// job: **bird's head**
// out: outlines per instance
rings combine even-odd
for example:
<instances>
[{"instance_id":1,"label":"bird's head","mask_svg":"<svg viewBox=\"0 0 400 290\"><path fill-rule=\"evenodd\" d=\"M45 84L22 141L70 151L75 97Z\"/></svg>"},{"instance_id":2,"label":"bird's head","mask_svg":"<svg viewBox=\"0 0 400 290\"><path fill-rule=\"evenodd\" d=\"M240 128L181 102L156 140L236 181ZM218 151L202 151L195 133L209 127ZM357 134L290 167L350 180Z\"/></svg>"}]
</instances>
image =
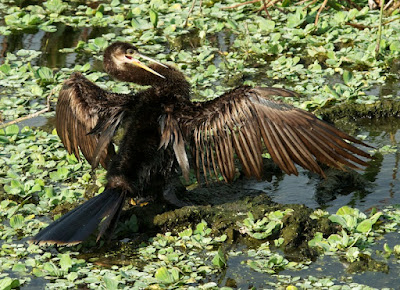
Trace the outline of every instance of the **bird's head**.
<instances>
[{"instance_id":1,"label":"bird's head","mask_svg":"<svg viewBox=\"0 0 400 290\"><path fill-rule=\"evenodd\" d=\"M120 80L125 81L129 81L136 82L134 79L139 77L145 73L145 71L149 72L157 76L161 79L165 79L165 76L164 76L140 61L140 59L149 61L154 63L162 67L167 68L169 67L155 60L140 53L136 47L129 43L121 42L115 42L107 47L104 53L104 68L107 73Z\"/></svg>"}]
</instances>

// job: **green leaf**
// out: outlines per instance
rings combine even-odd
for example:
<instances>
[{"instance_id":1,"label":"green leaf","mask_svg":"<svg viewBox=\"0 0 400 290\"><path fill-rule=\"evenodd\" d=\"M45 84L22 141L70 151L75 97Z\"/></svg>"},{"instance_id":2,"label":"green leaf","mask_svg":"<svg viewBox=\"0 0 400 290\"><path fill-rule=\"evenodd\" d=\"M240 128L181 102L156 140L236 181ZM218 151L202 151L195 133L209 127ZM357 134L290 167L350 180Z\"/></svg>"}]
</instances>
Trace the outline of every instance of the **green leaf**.
<instances>
[{"instance_id":1,"label":"green leaf","mask_svg":"<svg viewBox=\"0 0 400 290\"><path fill-rule=\"evenodd\" d=\"M99 48L102 50L103 50L108 46L108 42L105 38L101 37L98 37L94 39L94 44Z\"/></svg>"},{"instance_id":2,"label":"green leaf","mask_svg":"<svg viewBox=\"0 0 400 290\"><path fill-rule=\"evenodd\" d=\"M352 72L345 70L344 69L343 75L343 79L345 84L348 85L351 81L353 79L353 75Z\"/></svg>"},{"instance_id":3,"label":"green leaf","mask_svg":"<svg viewBox=\"0 0 400 290\"><path fill-rule=\"evenodd\" d=\"M222 268L226 266L226 260L223 251L219 248L217 253L212 260L213 265L217 266L218 268Z\"/></svg>"},{"instance_id":4,"label":"green leaf","mask_svg":"<svg viewBox=\"0 0 400 290\"><path fill-rule=\"evenodd\" d=\"M110 274L106 274L103 278L106 288L111 290L118 289L118 286L120 282L115 279L115 277Z\"/></svg>"},{"instance_id":5,"label":"green leaf","mask_svg":"<svg viewBox=\"0 0 400 290\"><path fill-rule=\"evenodd\" d=\"M36 76L43 82L45 83L49 83L53 82L53 72L50 68L46 67L41 67L35 71Z\"/></svg>"},{"instance_id":6,"label":"green leaf","mask_svg":"<svg viewBox=\"0 0 400 290\"><path fill-rule=\"evenodd\" d=\"M161 282L167 284L171 284L177 282L179 279L179 271L175 268L171 269L171 271L169 271L166 267L162 267L158 269L155 274L155 278L159 280Z\"/></svg>"},{"instance_id":7,"label":"green leaf","mask_svg":"<svg viewBox=\"0 0 400 290\"><path fill-rule=\"evenodd\" d=\"M289 14L288 16L287 27L292 28L294 28L302 24L306 19L306 10L305 12L302 8L298 8L295 13L296 14Z\"/></svg>"},{"instance_id":8,"label":"green leaf","mask_svg":"<svg viewBox=\"0 0 400 290\"><path fill-rule=\"evenodd\" d=\"M368 219L372 221L370 222L373 224L375 224L378 220L383 214L382 212L378 212L376 213L371 217Z\"/></svg>"},{"instance_id":9,"label":"green leaf","mask_svg":"<svg viewBox=\"0 0 400 290\"><path fill-rule=\"evenodd\" d=\"M49 0L43 3L43 4L47 9L49 12L59 14L65 10L68 6L67 4L60 0Z\"/></svg>"},{"instance_id":10,"label":"green leaf","mask_svg":"<svg viewBox=\"0 0 400 290\"><path fill-rule=\"evenodd\" d=\"M207 223L204 221L202 222L198 224L197 223L196 230L195 229L194 234L200 234L204 235L205 228L206 230L207 228Z\"/></svg>"},{"instance_id":11,"label":"green leaf","mask_svg":"<svg viewBox=\"0 0 400 290\"><path fill-rule=\"evenodd\" d=\"M12 125L11 125L5 128L5 131L6 135L10 136L15 135L17 135L19 133L19 129L18 125L14 125L16 124Z\"/></svg>"},{"instance_id":12,"label":"green leaf","mask_svg":"<svg viewBox=\"0 0 400 290\"><path fill-rule=\"evenodd\" d=\"M78 273L76 272L72 272L68 274L66 278L67 278L67 280L72 282L76 280L78 277ZM114 289L116 289L115 287Z\"/></svg>"},{"instance_id":13,"label":"green leaf","mask_svg":"<svg viewBox=\"0 0 400 290\"><path fill-rule=\"evenodd\" d=\"M22 228L24 225L24 217L22 215L18 214L13 216L10 219L10 226L15 229L20 228Z\"/></svg>"},{"instance_id":14,"label":"green leaf","mask_svg":"<svg viewBox=\"0 0 400 290\"><path fill-rule=\"evenodd\" d=\"M339 215L354 215L354 209L348 206L344 206L340 208L339 208L336 214Z\"/></svg>"},{"instance_id":15,"label":"green leaf","mask_svg":"<svg viewBox=\"0 0 400 290\"><path fill-rule=\"evenodd\" d=\"M384 251L387 253L391 254L392 253L392 249L390 247L386 242L383 247Z\"/></svg>"},{"instance_id":16,"label":"green leaf","mask_svg":"<svg viewBox=\"0 0 400 290\"><path fill-rule=\"evenodd\" d=\"M43 277L45 274L41 269L37 268L33 268L32 270L32 274L37 277Z\"/></svg>"},{"instance_id":17,"label":"green leaf","mask_svg":"<svg viewBox=\"0 0 400 290\"><path fill-rule=\"evenodd\" d=\"M341 216L337 215L332 215L328 217L332 222L340 224L343 228L347 228L347 223L345 219Z\"/></svg>"},{"instance_id":18,"label":"green leaf","mask_svg":"<svg viewBox=\"0 0 400 290\"><path fill-rule=\"evenodd\" d=\"M275 22L274 21L263 18L258 18L259 26L262 31L270 31L274 30L275 26Z\"/></svg>"},{"instance_id":19,"label":"green leaf","mask_svg":"<svg viewBox=\"0 0 400 290\"><path fill-rule=\"evenodd\" d=\"M372 228L372 224L371 220L368 219L363 221L357 226L356 230L359 232L364 233L365 233L369 232Z\"/></svg>"},{"instance_id":20,"label":"green leaf","mask_svg":"<svg viewBox=\"0 0 400 290\"><path fill-rule=\"evenodd\" d=\"M48 262L44 264L43 269L47 271L50 275L59 277L65 274L64 273L64 272L51 262Z\"/></svg>"},{"instance_id":21,"label":"green leaf","mask_svg":"<svg viewBox=\"0 0 400 290\"><path fill-rule=\"evenodd\" d=\"M69 173L69 169L66 167L61 167L63 168L58 168L56 172L51 172L50 174L50 178L55 181L62 180L66 179L67 178Z\"/></svg>"},{"instance_id":22,"label":"green leaf","mask_svg":"<svg viewBox=\"0 0 400 290\"><path fill-rule=\"evenodd\" d=\"M25 264L21 263L18 263L14 264L14 265L12 269L12 271L19 272L24 272L26 271L26 267Z\"/></svg>"},{"instance_id":23,"label":"green leaf","mask_svg":"<svg viewBox=\"0 0 400 290\"><path fill-rule=\"evenodd\" d=\"M60 266L62 270L68 271L72 266L72 259L71 259L69 254L62 254L60 260Z\"/></svg>"},{"instance_id":24,"label":"green leaf","mask_svg":"<svg viewBox=\"0 0 400 290\"><path fill-rule=\"evenodd\" d=\"M8 290L18 288L20 285L20 283L18 279L13 279L9 277L7 277L5 278L0 280L0 289L4 290Z\"/></svg>"},{"instance_id":25,"label":"green leaf","mask_svg":"<svg viewBox=\"0 0 400 290\"><path fill-rule=\"evenodd\" d=\"M281 7L288 7L292 2L292 0L283 0L281 5L283 6Z\"/></svg>"},{"instance_id":26,"label":"green leaf","mask_svg":"<svg viewBox=\"0 0 400 290\"><path fill-rule=\"evenodd\" d=\"M154 28L156 28L158 23L158 14L154 9L150 9L149 13L150 15L150 20L153 25Z\"/></svg>"},{"instance_id":27,"label":"green leaf","mask_svg":"<svg viewBox=\"0 0 400 290\"><path fill-rule=\"evenodd\" d=\"M390 49L390 51L395 52L400 52L400 41L396 40L392 42L389 47Z\"/></svg>"},{"instance_id":28,"label":"green leaf","mask_svg":"<svg viewBox=\"0 0 400 290\"><path fill-rule=\"evenodd\" d=\"M3 74L8 74L10 72L11 68L9 64L4 64L0 66L0 72L5 73Z\"/></svg>"},{"instance_id":29,"label":"green leaf","mask_svg":"<svg viewBox=\"0 0 400 290\"><path fill-rule=\"evenodd\" d=\"M118 7L116 6L120 5L120 1L118 0L112 0L110 4L112 7Z\"/></svg>"},{"instance_id":30,"label":"green leaf","mask_svg":"<svg viewBox=\"0 0 400 290\"><path fill-rule=\"evenodd\" d=\"M239 27L236 21L232 19L229 19L229 17L226 21L228 27L232 29L233 30L237 30L235 31L239 30Z\"/></svg>"},{"instance_id":31,"label":"green leaf","mask_svg":"<svg viewBox=\"0 0 400 290\"><path fill-rule=\"evenodd\" d=\"M36 85L35 85L31 87L31 91L33 95L37 96L41 96L43 94L43 90L40 86Z\"/></svg>"},{"instance_id":32,"label":"green leaf","mask_svg":"<svg viewBox=\"0 0 400 290\"><path fill-rule=\"evenodd\" d=\"M188 229L187 229L179 233L179 236L182 237L189 237L193 234L193 230L190 228Z\"/></svg>"}]
</instances>

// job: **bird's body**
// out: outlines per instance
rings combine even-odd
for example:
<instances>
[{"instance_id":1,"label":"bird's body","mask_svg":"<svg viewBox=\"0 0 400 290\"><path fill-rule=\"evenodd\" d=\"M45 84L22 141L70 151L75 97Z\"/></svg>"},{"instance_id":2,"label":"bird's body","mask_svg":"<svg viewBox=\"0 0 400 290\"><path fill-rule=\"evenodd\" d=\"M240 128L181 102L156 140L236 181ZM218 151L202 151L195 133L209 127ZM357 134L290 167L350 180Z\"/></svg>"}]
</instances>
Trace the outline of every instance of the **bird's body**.
<instances>
[{"instance_id":1,"label":"bird's body","mask_svg":"<svg viewBox=\"0 0 400 290\"><path fill-rule=\"evenodd\" d=\"M118 218L126 196L141 199L153 198L160 194L166 183L176 160L186 178L189 171L189 161L185 150L189 147L198 179L212 180L222 176L227 183L234 179L238 160L245 175L261 178L262 170L262 155L265 146L276 164L288 174L297 174L296 164L324 176L324 174L317 161L342 169L368 165L354 155L370 158L368 154L345 141L365 144L338 130L307 112L273 100L271 96L297 96L294 92L285 89L240 87L231 91L212 101L194 103L190 102L190 87L183 74L174 68L157 62L146 67L132 56L138 55L136 48L129 44L117 42L106 49L104 56L104 69L116 79L152 86L134 95L115 94L104 91L78 73L74 73L64 84L60 94L56 110L57 132L68 151L79 157L79 149L94 168L100 163L107 169L107 184L104 192L68 213L35 236L32 242L52 244L75 244L84 240L100 225L99 238ZM112 138L121 121L125 123L125 133L116 154L112 142Z\"/></svg>"}]
</instances>

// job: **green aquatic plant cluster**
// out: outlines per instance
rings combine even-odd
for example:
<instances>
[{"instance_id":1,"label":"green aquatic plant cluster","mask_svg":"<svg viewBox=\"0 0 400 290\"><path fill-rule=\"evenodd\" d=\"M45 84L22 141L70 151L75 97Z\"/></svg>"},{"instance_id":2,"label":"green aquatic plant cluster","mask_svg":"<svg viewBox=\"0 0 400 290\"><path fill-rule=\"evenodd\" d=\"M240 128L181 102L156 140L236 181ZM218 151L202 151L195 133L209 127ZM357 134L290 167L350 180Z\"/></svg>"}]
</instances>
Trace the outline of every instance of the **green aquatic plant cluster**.
<instances>
[{"instance_id":1,"label":"green aquatic plant cluster","mask_svg":"<svg viewBox=\"0 0 400 290\"><path fill-rule=\"evenodd\" d=\"M54 289L84 285L90 288L103 287L107 289L130 287L134 289L159 288L215 289L218 285L214 282L205 282L212 276L221 274L222 270L229 266L230 259L241 257L242 264L257 272L273 274L267 281L268 285L303 288L318 287L334 287L331 289L351 289L347 287L361 287L367 289L362 285L352 282L350 277L343 277L347 280L346 285L337 277L316 278L312 276L290 276L280 273L286 269L299 274L311 267L311 260L301 261L291 261L278 251L285 239L278 235L271 245L269 241L265 241L257 247L240 250L227 250L227 235L213 235L210 227L203 221L193 228L187 228L175 234L169 232L155 236L139 246L122 243L122 251L105 253L101 257L83 258L77 250L82 249L80 245L76 249L60 248L56 251L47 251L37 246L13 241L2 243L0 251L0 270L4 273L18 273L18 278L12 278L5 274L0 275L0 284L14 288L30 281L34 277L48 280L47 288ZM400 209L391 207L367 217L361 213L346 206L338 210L337 214L329 215L320 211L312 214L310 218L328 217L332 222L340 225L343 229L335 238L331 235L324 240L320 239L319 233L309 242L310 246L321 248L325 254L340 251L350 263L358 259L354 254L372 255L372 246L381 242L382 234L399 231L400 219ZM383 249L375 253L382 259L400 259L399 245L394 245L392 250L385 242ZM100 267L108 258L112 261L115 255L125 255L125 262L134 259L129 265L113 266L106 268ZM10 227L30 234L29 224L16 217L9 220ZM287 214L288 210L270 212L275 217ZM2 212L10 205L3 201ZM19 213L27 209L20 208ZM329 243L329 248L323 245ZM354 236L359 233L363 236ZM352 241L346 243L342 240Z\"/></svg>"},{"instance_id":2,"label":"green aquatic plant cluster","mask_svg":"<svg viewBox=\"0 0 400 290\"><path fill-rule=\"evenodd\" d=\"M308 242L311 247L316 247L320 249L325 253L343 252L345 256L344 256L350 263L358 260L363 251L368 248L368 246L376 240L376 235L379 235L379 231L376 233L372 231L374 226L383 214L382 212L378 212L368 217L357 209L354 209L347 206L344 206L337 211L337 213L329 216L329 220L336 224L340 225L341 229L340 232L324 237L324 233L317 232L314 238ZM363 253L370 255L368 251Z\"/></svg>"},{"instance_id":3,"label":"green aquatic plant cluster","mask_svg":"<svg viewBox=\"0 0 400 290\"><path fill-rule=\"evenodd\" d=\"M279 231L283 226L283 220L285 216L290 215L293 211L293 209L287 209L284 211L279 210L267 213L261 220L256 220L251 212L248 213L248 217L243 222L241 230L242 233L245 233L252 237L256 239L264 239Z\"/></svg>"},{"instance_id":4,"label":"green aquatic plant cluster","mask_svg":"<svg viewBox=\"0 0 400 290\"><path fill-rule=\"evenodd\" d=\"M273 274L277 273L284 270L299 270L308 268L307 264L311 264L311 261L303 262L290 261L281 254L276 251L270 250L269 242L265 242L256 249L251 249L246 253L249 259L244 261L250 268L256 271L264 273ZM275 240L275 246L279 245L279 240Z\"/></svg>"},{"instance_id":5,"label":"green aquatic plant cluster","mask_svg":"<svg viewBox=\"0 0 400 290\"><path fill-rule=\"evenodd\" d=\"M33 217L48 214L49 209L61 204L74 204L85 195L86 188L90 185L93 190L93 182L102 190L102 182L105 172L98 169L98 179L94 181L90 173L90 166L77 160L74 155L69 155L60 143L59 139L55 132L50 133L40 130L34 130L28 126L21 129L16 125L12 125L0 130L0 146L2 147L0 163L0 181L2 185L0 209L1 207L0 219L2 223L0 227L0 239L10 242L15 239L35 235L40 228L48 224Z\"/></svg>"},{"instance_id":6,"label":"green aquatic plant cluster","mask_svg":"<svg viewBox=\"0 0 400 290\"><path fill-rule=\"evenodd\" d=\"M391 69L400 57L400 22L397 11L385 16L379 58L375 53L379 13L366 8L343 11L328 10L322 13L318 25L314 25L318 3L309 6L296 4L269 10L270 18L254 13L258 6L247 5L232 9L222 9L237 4L236 0L216 1L196 1L193 11L189 12L193 0L171 1L158 0L100 1L87 2L51 0L43 2L31 1L25 5L17 5L12 1L4 1L0 4L1 36L44 34L49 37L62 33L67 26L74 33L88 29L101 31L93 36L77 38L70 47L62 47L59 52L62 56L79 56L73 65L47 66L45 52L48 44L44 41L39 50L21 49L6 53L0 64L0 117L7 121L43 110L49 96L53 108L62 83L74 71L79 71L103 88L119 93L136 92L137 86L111 80L92 63L101 59L103 49L116 40L133 42L143 52L163 62L174 64L187 75L192 86L193 98L200 100L214 98L229 89L242 84L283 86L301 93L305 98L288 100L295 105L310 110L346 103L370 104L382 98L389 99L397 96L369 90L374 86L382 86L387 80L398 81L398 73ZM88 288L175 288L210 289L220 288L216 278L224 273L233 257L241 259L242 266L258 273L268 273L266 284L272 287L352 289L367 289L346 277L344 283L340 278L286 275L285 270L301 273L313 264L309 261L295 261L283 253L282 248L286 242L280 232L291 215L291 209L274 211L257 220L251 212L233 231L260 241L261 245L239 250L230 250L227 235L213 235L208 225L204 222L180 232L159 234L141 245L126 245L133 256L128 265L105 267L98 258L89 259L80 255L89 249L79 246L72 249L61 248L48 251L26 243L27 238L35 234L50 223L50 211L56 217L83 200L87 194L96 194L103 190L105 171L100 169L91 175L89 165L66 152L52 128L48 130L12 125L0 130L0 289L12 289L29 284L34 279L40 279L47 288L57 289L81 285ZM368 216L356 210L345 207L332 216L319 210L311 216L316 219L327 218L338 228L335 233L318 233L308 242L311 248L326 256L335 254L349 264L377 257L385 262L399 263L399 245L387 242L382 237L399 231L400 213L397 208L389 208ZM117 233L135 232L139 229L135 215L129 220L118 226ZM51 117L55 113L47 112L44 117Z\"/></svg>"}]
</instances>

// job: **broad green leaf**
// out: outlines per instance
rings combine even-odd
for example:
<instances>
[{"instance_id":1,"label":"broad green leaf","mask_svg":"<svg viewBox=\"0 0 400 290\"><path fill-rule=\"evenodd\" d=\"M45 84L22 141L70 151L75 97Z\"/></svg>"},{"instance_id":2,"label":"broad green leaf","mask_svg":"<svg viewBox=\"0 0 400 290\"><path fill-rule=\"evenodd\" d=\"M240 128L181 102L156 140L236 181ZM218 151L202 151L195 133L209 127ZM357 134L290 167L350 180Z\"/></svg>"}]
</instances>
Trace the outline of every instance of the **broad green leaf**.
<instances>
[{"instance_id":1,"label":"broad green leaf","mask_svg":"<svg viewBox=\"0 0 400 290\"><path fill-rule=\"evenodd\" d=\"M336 214L339 215L354 215L354 209L348 206L344 206L340 208L339 208Z\"/></svg>"},{"instance_id":2,"label":"broad green leaf","mask_svg":"<svg viewBox=\"0 0 400 290\"><path fill-rule=\"evenodd\" d=\"M270 31L274 30L275 26L275 22L274 21L263 18L258 18L259 26L261 30L266 31Z\"/></svg>"},{"instance_id":3,"label":"broad green leaf","mask_svg":"<svg viewBox=\"0 0 400 290\"><path fill-rule=\"evenodd\" d=\"M9 64L2 64L0 67L0 72L5 73L3 74L8 74L10 72L11 68Z\"/></svg>"},{"instance_id":4,"label":"broad green leaf","mask_svg":"<svg viewBox=\"0 0 400 290\"><path fill-rule=\"evenodd\" d=\"M356 230L359 232L364 233L365 233L369 232L372 228L372 224L371 220L368 219L363 221L357 226Z\"/></svg>"},{"instance_id":5,"label":"broad green leaf","mask_svg":"<svg viewBox=\"0 0 400 290\"><path fill-rule=\"evenodd\" d=\"M69 254L62 254L60 260L60 266L62 270L68 271L72 266L72 259L71 259Z\"/></svg>"},{"instance_id":6,"label":"broad green leaf","mask_svg":"<svg viewBox=\"0 0 400 290\"><path fill-rule=\"evenodd\" d=\"M16 124L8 126L5 129L6 136L7 135L9 136L16 135L19 133L19 129L18 125L14 125Z\"/></svg>"},{"instance_id":7,"label":"broad green leaf","mask_svg":"<svg viewBox=\"0 0 400 290\"><path fill-rule=\"evenodd\" d=\"M348 85L351 81L353 79L353 75L352 72L345 70L343 72L343 79L345 84Z\"/></svg>"},{"instance_id":8,"label":"broad green leaf","mask_svg":"<svg viewBox=\"0 0 400 290\"><path fill-rule=\"evenodd\" d=\"M9 277L6 277L0 280L0 289L5 290L9 290L17 288L20 286L20 283L18 279L13 279Z\"/></svg>"},{"instance_id":9,"label":"broad green leaf","mask_svg":"<svg viewBox=\"0 0 400 290\"><path fill-rule=\"evenodd\" d=\"M230 18L226 19L227 27L231 28L231 29L236 31L239 30L239 27L236 21L232 19L228 19Z\"/></svg>"},{"instance_id":10,"label":"broad green leaf","mask_svg":"<svg viewBox=\"0 0 400 290\"><path fill-rule=\"evenodd\" d=\"M103 278L106 288L107 289L111 290L118 289L118 286L120 282L116 280L116 278L110 274L109 275L105 275Z\"/></svg>"},{"instance_id":11,"label":"broad green leaf","mask_svg":"<svg viewBox=\"0 0 400 290\"><path fill-rule=\"evenodd\" d=\"M24 217L22 215L18 214L13 216L10 219L10 226L15 229L20 228L22 228L24 225Z\"/></svg>"},{"instance_id":12,"label":"broad green leaf","mask_svg":"<svg viewBox=\"0 0 400 290\"><path fill-rule=\"evenodd\" d=\"M68 6L67 4L60 0L49 0L43 3L43 4L47 9L48 11L52 13L61 14Z\"/></svg>"},{"instance_id":13,"label":"broad green leaf","mask_svg":"<svg viewBox=\"0 0 400 290\"><path fill-rule=\"evenodd\" d=\"M329 220L333 221L332 222L340 224L342 227L347 228L347 223L345 219L341 216L337 215L331 215L330 217L329 215Z\"/></svg>"},{"instance_id":14,"label":"broad green leaf","mask_svg":"<svg viewBox=\"0 0 400 290\"><path fill-rule=\"evenodd\" d=\"M187 229L179 233L179 236L182 237L189 237L193 234L193 230L190 228L188 229Z\"/></svg>"},{"instance_id":15,"label":"broad green leaf","mask_svg":"<svg viewBox=\"0 0 400 290\"><path fill-rule=\"evenodd\" d=\"M155 278L159 280L159 281L167 284L171 284L177 281L175 278L176 274L174 276L172 272L170 272L166 267L162 267L158 269L155 274Z\"/></svg>"},{"instance_id":16,"label":"broad green leaf","mask_svg":"<svg viewBox=\"0 0 400 290\"><path fill-rule=\"evenodd\" d=\"M32 274L37 277L43 277L45 275L44 271L38 268L33 268L32 270Z\"/></svg>"},{"instance_id":17,"label":"broad green leaf","mask_svg":"<svg viewBox=\"0 0 400 290\"><path fill-rule=\"evenodd\" d=\"M158 14L154 9L150 9L149 13L150 15L150 20L153 25L154 28L156 28L158 23Z\"/></svg>"},{"instance_id":18,"label":"broad green leaf","mask_svg":"<svg viewBox=\"0 0 400 290\"><path fill-rule=\"evenodd\" d=\"M389 47L390 49L390 51L395 52L400 52L400 41L396 40L392 42Z\"/></svg>"},{"instance_id":19,"label":"broad green leaf","mask_svg":"<svg viewBox=\"0 0 400 290\"><path fill-rule=\"evenodd\" d=\"M66 278L67 278L67 280L72 282L76 280L78 277L78 273L76 272L72 272L68 274ZM115 287L114 289L116 289Z\"/></svg>"},{"instance_id":20,"label":"broad green leaf","mask_svg":"<svg viewBox=\"0 0 400 290\"><path fill-rule=\"evenodd\" d=\"M218 268L222 268L226 266L226 260L223 251L219 248L217 253L212 260L213 265L217 266Z\"/></svg>"},{"instance_id":21,"label":"broad green leaf","mask_svg":"<svg viewBox=\"0 0 400 290\"><path fill-rule=\"evenodd\" d=\"M12 269L12 271L19 272L24 272L26 271L26 267L25 264L21 263L18 263L14 264L14 265Z\"/></svg>"},{"instance_id":22,"label":"broad green leaf","mask_svg":"<svg viewBox=\"0 0 400 290\"><path fill-rule=\"evenodd\" d=\"M383 214L382 212L378 212L376 213L371 217L368 219L372 221L370 222L373 224L375 224L378 220Z\"/></svg>"},{"instance_id":23,"label":"broad green leaf","mask_svg":"<svg viewBox=\"0 0 400 290\"><path fill-rule=\"evenodd\" d=\"M53 80L53 72L50 68L46 67L41 67L35 71L36 74L38 78L40 78L41 81L46 82L52 82Z\"/></svg>"}]
</instances>

